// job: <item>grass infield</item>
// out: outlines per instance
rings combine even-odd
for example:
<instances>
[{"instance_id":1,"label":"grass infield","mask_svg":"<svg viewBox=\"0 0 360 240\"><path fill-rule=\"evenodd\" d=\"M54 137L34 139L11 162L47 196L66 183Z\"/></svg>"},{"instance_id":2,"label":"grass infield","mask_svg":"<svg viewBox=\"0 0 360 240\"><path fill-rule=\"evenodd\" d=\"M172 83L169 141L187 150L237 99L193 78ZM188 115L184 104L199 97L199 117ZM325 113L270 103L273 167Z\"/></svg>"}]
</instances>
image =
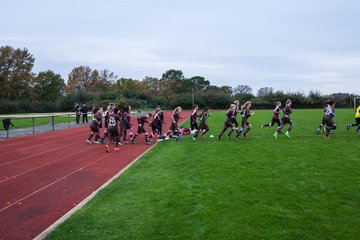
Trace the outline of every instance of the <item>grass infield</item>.
<instances>
[{"instance_id":1,"label":"grass infield","mask_svg":"<svg viewBox=\"0 0 360 240\"><path fill-rule=\"evenodd\" d=\"M15 118L11 119L11 122L15 125L10 127L10 131L13 128L23 128L32 127L33 125L33 121L31 117L27 118L25 118L19 119ZM54 123L57 124L62 123L75 122L75 117L73 116L55 116L54 119ZM35 122L34 120L35 126L46 125L51 124L51 117L35 117ZM4 129L2 123L0 129ZM91 117L89 118L88 116L89 121L91 121ZM82 123L82 118L81 121Z\"/></svg>"},{"instance_id":2,"label":"grass infield","mask_svg":"<svg viewBox=\"0 0 360 240\"><path fill-rule=\"evenodd\" d=\"M169 141L161 142L86 205L50 234L46 239L302 239L357 239L360 235L360 159L359 146L360 136L353 128L347 132L345 124L354 121L354 112L350 110L337 110L335 120L339 129L328 139L324 139L322 135L316 135L315 130L321 121L322 110L296 110L292 115L294 126L290 139L280 135L278 140L274 140L272 135L275 131L276 127L260 128L262 123L268 123L271 119L272 111L256 111L249 121L255 127L248 133L248 139L230 140L224 135L220 142L216 137L222 128L225 117L224 112L213 112L207 123L211 129L208 135L213 134L215 138L200 139L195 141L186 136L182 142Z\"/></svg>"}]
</instances>

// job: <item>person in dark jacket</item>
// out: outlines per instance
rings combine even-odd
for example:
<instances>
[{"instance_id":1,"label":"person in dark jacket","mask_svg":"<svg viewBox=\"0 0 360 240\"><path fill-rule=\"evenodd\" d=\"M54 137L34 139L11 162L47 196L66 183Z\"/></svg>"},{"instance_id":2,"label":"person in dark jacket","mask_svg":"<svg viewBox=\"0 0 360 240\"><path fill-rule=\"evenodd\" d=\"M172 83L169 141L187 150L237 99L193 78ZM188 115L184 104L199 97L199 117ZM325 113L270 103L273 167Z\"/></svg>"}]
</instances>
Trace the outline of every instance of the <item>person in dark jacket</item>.
<instances>
[{"instance_id":1,"label":"person in dark jacket","mask_svg":"<svg viewBox=\"0 0 360 240\"><path fill-rule=\"evenodd\" d=\"M7 130L9 129L10 125L13 127L14 127L13 123L12 123L10 118L5 118L2 120L4 129Z\"/></svg>"},{"instance_id":2,"label":"person in dark jacket","mask_svg":"<svg viewBox=\"0 0 360 240\"><path fill-rule=\"evenodd\" d=\"M160 119L161 120L157 122L158 134L160 137L163 133L162 128L162 126L164 123L164 114L161 110L160 106L156 106L156 110L154 111L157 111Z\"/></svg>"},{"instance_id":3,"label":"person in dark jacket","mask_svg":"<svg viewBox=\"0 0 360 240\"><path fill-rule=\"evenodd\" d=\"M79 124L80 122L81 111L81 107L78 105L76 105L75 110L76 120L76 124Z\"/></svg>"},{"instance_id":4,"label":"person in dark jacket","mask_svg":"<svg viewBox=\"0 0 360 240\"><path fill-rule=\"evenodd\" d=\"M81 110L83 117L82 121L84 124L85 120L87 124L88 122L88 115L87 117L88 113L88 109L86 105L84 103L81 109Z\"/></svg>"}]
</instances>

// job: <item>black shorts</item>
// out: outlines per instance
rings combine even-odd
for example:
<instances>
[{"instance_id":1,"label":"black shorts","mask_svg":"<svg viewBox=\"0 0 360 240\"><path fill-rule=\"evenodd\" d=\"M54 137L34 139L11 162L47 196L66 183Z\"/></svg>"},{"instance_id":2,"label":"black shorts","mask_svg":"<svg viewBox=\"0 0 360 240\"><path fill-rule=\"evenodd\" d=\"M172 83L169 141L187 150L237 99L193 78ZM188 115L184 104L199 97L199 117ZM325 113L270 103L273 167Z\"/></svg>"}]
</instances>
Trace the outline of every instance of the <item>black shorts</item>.
<instances>
[{"instance_id":1,"label":"black shorts","mask_svg":"<svg viewBox=\"0 0 360 240\"><path fill-rule=\"evenodd\" d=\"M244 128L250 125L250 124L247 120L247 118L243 118L242 121L242 128Z\"/></svg>"},{"instance_id":2,"label":"black shorts","mask_svg":"<svg viewBox=\"0 0 360 240\"><path fill-rule=\"evenodd\" d=\"M200 125L200 130L204 130L209 131L209 128L207 124L205 123L204 123Z\"/></svg>"},{"instance_id":3,"label":"black shorts","mask_svg":"<svg viewBox=\"0 0 360 240\"><path fill-rule=\"evenodd\" d=\"M237 118L233 118L232 121L233 124L235 124L236 129L239 125L237 120L235 119Z\"/></svg>"},{"instance_id":4,"label":"black shorts","mask_svg":"<svg viewBox=\"0 0 360 240\"><path fill-rule=\"evenodd\" d=\"M276 122L279 127L281 124L279 119L278 118L276 119L272 119L271 126L274 126L275 124Z\"/></svg>"},{"instance_id":5,"label":"black shorts","mask_svg":"<svg viewBox=\"0 0 360 240\"><path fill-rule=\"evenodd\" d=\"M100 130L99 126L90 125L90 127L91 131L95 133L99 133L100 131Z\"/></svg>"},{"instance_id":6,"label":"black shorts","mask_svg":"<svg viewBox=\"0 0 360 240\"><path fill-rule=\"evenodd\" d=\"M145 128L142 126L140 127L139 125L138 128L137 132L138 134L145 133L147 132Z\"/></svg>"},{"instance_id":7,"label":"black shorts","mask_svg":"<svg viewBox=\"0 0 360 240\"><path fill-rule=\"evenodd\" d=\"M151 125L152 131L153 133L158 132L162 129L158 126L160 125L155 124L153 125Z\"/></svg>"},{"instance_id":8,"label":"black shorts","mask_svg":"<svg viewBox=\"0 0 360 240\"><path fill-rule=\"evenodd\" d=\"M360 118L355 118L356 124L356 126L360 125Z\"/></svg>"},{"instance_id":9,"label":"black shorts","mask_svg":"<svg viewBox=\"0 0 360 240\"><path fill-rule=\"evenodd\" d=\"M326 123L325 115L322 119L322 123L320 124L325 125Z\"/></svg>"},{"instance_id":10,"label":"black shorts","mask_svg":"<svg viewBox=\"0 0 360 240\"><path fill-rule=\"evenodd\" d=\"M288 125L293 126L293 123L291 119L289 118L282 118L281 123L281 125L290 124Z\"/></svg>"},{"instance_id":11,"label":"black shorts","mask_svg":"<svg viewBox=\"0 0 360 240\"><path fill-rule=\"evenodd\" d=\"M190 125L190 129L192 130L196 129L197 131L199 128L198 123L196 122L191 122Z\"/></svg>"},{"instance_id":12,"label":"black shorts","mask_svg":"<svg viewBox=\"0 0 360 240\"><path fill-rule=\"evenodd\" d=\"M172 131L176 131L178 129L178 125L176 121L175 124L173 121L170 126L170 130Z\"/></svg>"},{"instance_id":13,"label":"black shorts","mask_svg":"<svg viewBox=\"0 0 360 240\"><path fill-rule=\"evenodd\" d=\"M227 119L224 124L224 128L232 128L233 127L232 120L231 119Z\"/></svg>"},{"instance_id":14,"label":"black shorts","mask_svg":"<svg viewBox=\"0 0 360 240\"><path fill-rule=\"evenodd\" d=\"M327 127L332 128L335 126L335 123L333 119L329 116L327 117L325 117L325 123Z\"/></svg>"},{"instance_id":15,"label":"black shorts","mask_svg":"<svg viewBox=\"0 0 360 240\"><path fill-rule=\"evenodd\" d=\"M109 139L110 138L117 137L119 136L119 132L118 129L114 128L110 128L110 130L109 128L107 132L108 134Z\"/></svg>"}]
</instances>

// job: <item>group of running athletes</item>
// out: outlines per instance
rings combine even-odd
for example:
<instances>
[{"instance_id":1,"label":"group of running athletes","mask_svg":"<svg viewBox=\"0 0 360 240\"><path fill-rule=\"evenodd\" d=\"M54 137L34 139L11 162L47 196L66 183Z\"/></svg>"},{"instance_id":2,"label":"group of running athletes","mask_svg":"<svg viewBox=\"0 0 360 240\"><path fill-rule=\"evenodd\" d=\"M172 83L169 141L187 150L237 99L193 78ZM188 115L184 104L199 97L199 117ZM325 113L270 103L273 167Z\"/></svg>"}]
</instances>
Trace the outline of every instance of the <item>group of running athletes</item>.
<instances>
[{"instance_id":1,"label":"group of running athletes","mask_svg":"<svg viewBox=\"0 0 360 240\"><path fill-rule=\"evenodd\" d=\"M164 122L164 114L158 105L153 113L149 113L137 117L138 128L135 135L130 120L130 114L131 108L129 105L120 111L115 107L109 107L105 113L105 127L104 136L100 138L100 129L102 125L103 114L101 108L94 107L92 111L93 115L93 119L90 125L91 131L87 141L90 145L93 136L95 136L94 143L105 143L105 149L109 153L109 143L113 141L115 144L114 151L119 151L119 145L126 144L127 132L130 129L130 141L133 145L139 134L145 134L145 144L151 144L156 133L159 140L164 140L175 137L176 141L181 141L181 135L191 135L194 141L201 134L201 138L205 138L205 134L209 131L209 127L206 122L210 115L210 109L208 106L198 115L198 105L193 104L190 120L190 128L185 128L179 127L178 123L181 118L181 107L175 108L172 114L172 120L169 130L163 135L162 126ZM226 137L231 138L232 133L235 131L235 139L241 137L246 138L248 132L253 128L248 119L255 113L250 110L252 102L248 101L242 105L236 100L226 112L226 117L222 131L218 134L219 141L228 128L231 128ZM261 128L274 126L276 122L278 126L276 132L272 135L276 139L283 134L282 129L288 124L288 128L284 135L290 138L290 133L294 125L290 117L291 113L295 110L291 108L292 102L289 98L285 103L285 107L281 110L281 102L276 102L272 118L271 123L262 125ZM324 103L324 113L320 126L315 130L318 135L323 128L325 133L325 138L329 138L329 135L336 129L336 125L334 121L335 111L335 102L327 99ZM357 131L360 132L360 105L356 110L356 115L355 117L356 123L347 125L348 130L354 126L358 126ZM237 119L237 114L241 115L241 123L240 128ZM150 135L145 127L147 123L151 128ZM282 111L282 116L280 121L280 114Z\"/></svg>"},{"instance_id":2,"label":"group of running athletes","mask_svg":"<svg viewBox=\"0 0 360 240\"><path fill-rule=\"evenodd\" d=\"M131 122L131 108L129 105L121 110L118 109L120 108L108 106L106 111L107 112L103 113L101 108L95 106L92 110L93 116L92 121L90 125L90 134L86 142L91 144L91 140L93 136L95 136L94 143L99 144L101 143L106 144L105 147L106 152L110 152L109 146L110 142L114 142L115 146L113 151L118 151L120 150L119 146L129 143L126 141L127 137L127 132L130 131L130 142L134 143L138 135L144 133L145 137L146 144L151 144L151 138L153 138L155 134L162 135L162 125L164 121L164 114L161 110L159 106L157 106L153 113L148 113L144 116L140 116L137 118L138 126L137 132L134 133ZM100 136L100 129L102 126L103 118L104 116L104 123L105 127L104 134L102 138ZM146 122L150 124L152 131L150 135L149 134L145 127ZM152 117L151 123L147 120Z\"/></svg>"},{"instance_id":3,"label":"group of running athletes","mask_svg":"<svg viewBox=\"0 0 360 240\"><path fill-rule=\"evenodd\" d=\"M251 130L252 126L248 120L254 113L250 111L251 104L250 100L240 107L239 101L235 101L230 106L226 113L226 118L223 129L218 136L219 141L228 128L230 128L230 130L226 137L231 138L231 135L235 130L236 134L235 138L238 139L242 134L243 138L247 138L247 133ZM292 102L289 98L285 103L285 107L281 110L281 102L276 102L275 107L272 118L271 123L266 124L262 124L261 128L274 126L276 122L278 126L276 132L272 135L277 140L279 135L283 134L282 130L286 124L290 125L284 135L290 138L290 133L293 128L294 124L290 117L291 113L295 110L291 108ZM323 117L321 123L317 129L315 133L320 134L322 128L324 130L325 134L324 138L329 138L330 134L336 129L336 123L334 122L335 110L335 102L332 100L326 100L324 103L324 112ZM351 127L357 126L357 132L360 133L360 106L359 105L355 111L355 117L356 123L352 124L347 124L348 131ZM242 114L241 123L241 127L239 130L239 125L236 118L238 113ZM280 117L279 117L282 111L283 114L280 122Z\"/></svg>"}]
</instances>

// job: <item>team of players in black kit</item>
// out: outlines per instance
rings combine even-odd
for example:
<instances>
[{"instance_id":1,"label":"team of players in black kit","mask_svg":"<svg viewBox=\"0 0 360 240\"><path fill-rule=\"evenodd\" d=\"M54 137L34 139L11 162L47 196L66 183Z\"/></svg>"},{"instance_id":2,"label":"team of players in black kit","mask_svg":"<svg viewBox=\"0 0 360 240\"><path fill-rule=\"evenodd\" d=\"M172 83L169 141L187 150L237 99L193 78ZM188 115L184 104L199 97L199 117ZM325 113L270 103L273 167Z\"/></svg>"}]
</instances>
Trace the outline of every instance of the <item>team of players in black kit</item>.
<instances>
[{"instance_id":1,"label":"team of players in black kit","mask_svg":"<svg viewBox=\"0 0 360 240\"><path fill-rule=\"evenodd\" d=\"M130 130L130 141L133 145L139 134L145 134L145 144L150 144L157 133L159 140L166 140L173 137L177 141L181 141L181 135L190 135L194 141L201 133L201 138L205 138L205 134L209 131L209 126L205 123L210 115L210 108L207 107L198 115L198 105L192 105L192 111L190 119L190 128L179 127L178 122L181 118L181 107L175 108L172 114L172 121L169 129L164 135L161 128L164 123L164 114L158 105L153 113L150 113L137 117L138 128L134 135L132 125L130 122L130 106L126 107L121 111L117 108L108 107L105 113L105 129L103 138L100 137L100 129L102 125L103 113L97 106L92 109L93 119L90 126L91 131L87 141L90 145L92 137L95 136L94 143L105 143L105 149L108 153L110 141L115 143L114 151L120 151L119 146L126 143L127 131ZM241 137L246 138L248 132L253 128L248 120L255 113L250 111L251 105L250 101L245 102L241 107L238 100L234 102L226 112L226 118L223 129L218 136L219 141L228 128L231 128L226 137L231 138L232 133L236 132L235 139ZM278 136L283 134L282 130L286 124L288 128L284 135L290 138L290 133L294 125L290 117L291 113L295 110L291 108L292 102L290 99L285 102L285 107L281 109L281 102L276 102L271 123L262 125L261 128L273 126L277 123L278 127L273 135L276 140ZM336 129L336 125L334 121L335 111L335 102L330 100L324 101L324 113L320 126L315 130L318 135L323 128L325 133L325 138L328 138L331 132ZM240 129L237 120L237 114L241 115L241 124ZM150 135L145 127L147 123L151 128ZM281 111L283 114L280 120ZM198 125L198 118L200 121Z\"/></svg>"}]
</instances>

